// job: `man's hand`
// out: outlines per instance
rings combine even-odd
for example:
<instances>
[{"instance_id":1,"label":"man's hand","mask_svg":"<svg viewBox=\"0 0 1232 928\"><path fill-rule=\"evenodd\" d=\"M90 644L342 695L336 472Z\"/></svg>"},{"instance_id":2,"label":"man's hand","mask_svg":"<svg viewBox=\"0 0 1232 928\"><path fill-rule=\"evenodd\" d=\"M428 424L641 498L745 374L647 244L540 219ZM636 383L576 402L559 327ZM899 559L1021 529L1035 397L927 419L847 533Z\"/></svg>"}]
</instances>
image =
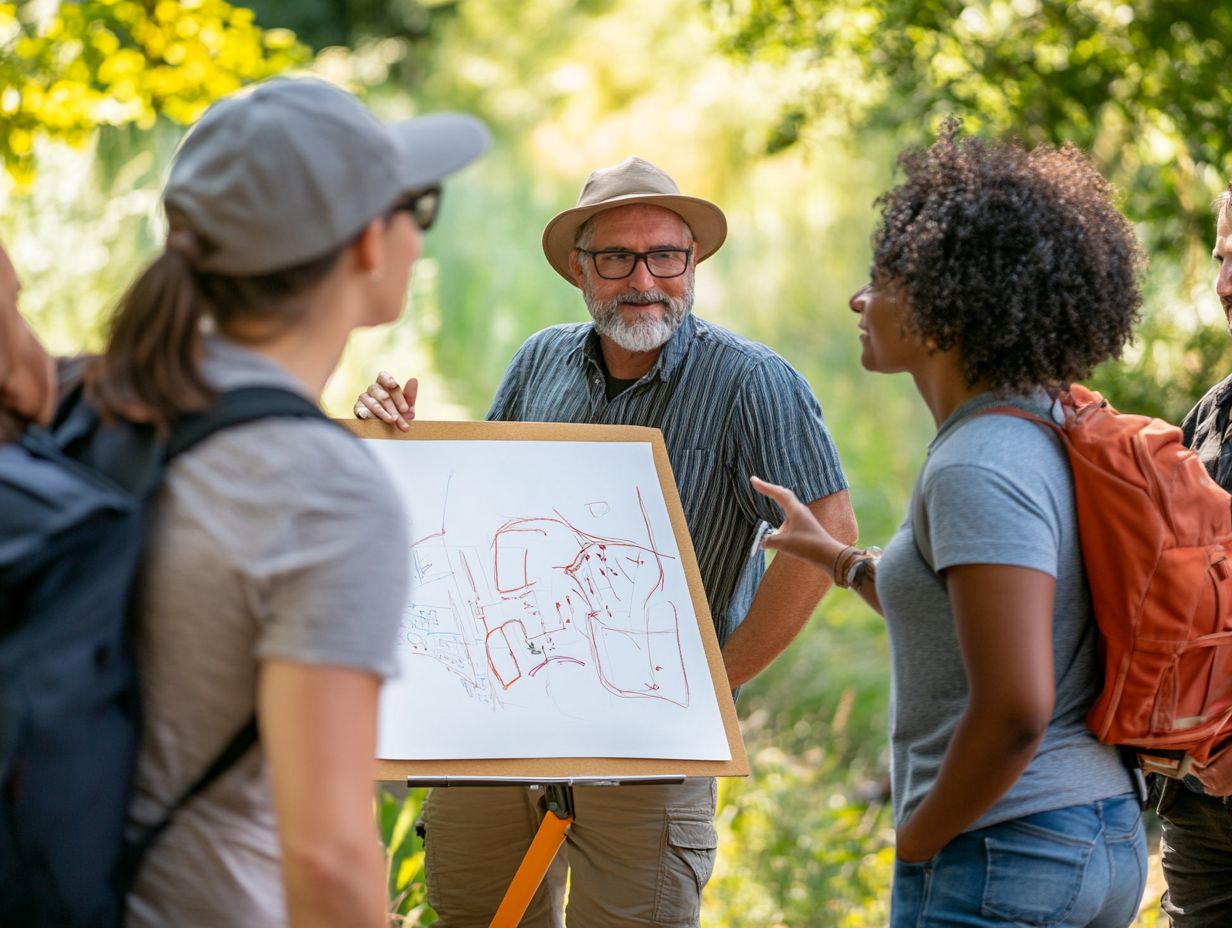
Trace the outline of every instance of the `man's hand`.
<instances>
[{"instance_id":1,"label":"man's hand","mask_svg":"<svg viewBox=\"0 0 1232 928\"><path fill-rule=\"evenodd\" d=\"M1202 784L1207 794L1215 796L1227 796L1232 795L1232 746L1225 749L1219 754L1206 766L1193 765L1191 772Z\"/></svg>"},{"instance_id":2,"label":"man's hand","mask_svg":"<svg viewBox=\"0 0 1232 928\"><path fill-rule=\"evenodd\" d=\"M382 370L377 375L375 381L357 398L354 408L354 415L360 419L377 419L396 426L404 431L409 428L409 421L414 419L418 384L417 378L409 378L405 386L400 385L394 377L386 371Z\"/></svg>"}]
</instances>

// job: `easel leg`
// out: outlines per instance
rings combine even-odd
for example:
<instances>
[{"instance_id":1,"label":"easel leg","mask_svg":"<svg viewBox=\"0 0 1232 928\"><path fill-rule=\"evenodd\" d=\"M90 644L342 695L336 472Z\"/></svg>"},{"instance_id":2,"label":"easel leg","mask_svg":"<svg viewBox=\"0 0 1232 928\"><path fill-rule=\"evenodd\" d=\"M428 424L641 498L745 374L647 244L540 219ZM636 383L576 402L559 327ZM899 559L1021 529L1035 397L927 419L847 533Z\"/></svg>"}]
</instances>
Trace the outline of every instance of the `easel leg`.
<instances>
[{"instance_id":1,"label":"easel leg","mask_svg":"<svg viewBox=\"0 0 1232 928\"><path fill-rule=\"evenodd\" d=\"M557 852L565 840L566 833L574 818L572 786L552 783L545 787L548 809L533 840L526 853L488 928L516 928L545 876Z\"/></svg>"}]
</instances>

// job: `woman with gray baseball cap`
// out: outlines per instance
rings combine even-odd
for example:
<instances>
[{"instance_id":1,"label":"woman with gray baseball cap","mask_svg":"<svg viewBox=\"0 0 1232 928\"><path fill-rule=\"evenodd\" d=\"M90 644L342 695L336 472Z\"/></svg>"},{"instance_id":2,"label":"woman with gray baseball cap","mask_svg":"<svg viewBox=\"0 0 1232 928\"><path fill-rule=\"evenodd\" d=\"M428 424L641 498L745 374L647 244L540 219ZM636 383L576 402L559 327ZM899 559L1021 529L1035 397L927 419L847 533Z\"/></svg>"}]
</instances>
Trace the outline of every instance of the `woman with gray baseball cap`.
<instances>
[{"instance_id":1,"label":"woman with gray baseball cap","mask_svg":"<svg viewBox=\"0 0 1232 928\"><path fill-rule=\"evenodd\" d=\"M178 812L145 858L128 895L127 925L386 925L384 866L371 815L379 681L396 670L393 648L407 583L406 528L402 514L387 504L395 495L358 441L322 418L268 418L222 430L171 461L153 505L139 590L138 656L144 725L131 818L137 824L157 821L255 712L260 742ZM440 181L487 148L488 131L473 117L443 113L385 127L351 94L318 80L275 80L213 105L176 152L164 196L169 225L166 249L131 286L116 311L106 352L87 373L89 396L107 414L167 429L184 414L208 408L216 395L239 387L272 386L317 400L353 328L393 321L402 309L410 273L440 201Z\"/></svg>"}]
</instances>

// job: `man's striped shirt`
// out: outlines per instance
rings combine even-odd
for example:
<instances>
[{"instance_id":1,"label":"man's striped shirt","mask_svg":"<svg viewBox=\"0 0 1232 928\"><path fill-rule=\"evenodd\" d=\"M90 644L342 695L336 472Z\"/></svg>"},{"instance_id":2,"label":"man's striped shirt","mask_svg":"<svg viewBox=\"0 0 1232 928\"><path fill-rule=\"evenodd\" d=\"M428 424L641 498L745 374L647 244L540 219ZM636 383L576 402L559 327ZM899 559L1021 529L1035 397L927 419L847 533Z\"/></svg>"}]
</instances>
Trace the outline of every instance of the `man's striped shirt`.
<instances>
[{"instance_id":1,"label":"man's striped shirt","mask_svg":"<svg viewBox=\"0 0 1232 928\"><path fill-rule=\"evenodd\" d=\"M505 375L487 417L491 420L633 425L655 427L663 432L720 645L743 620L765 569L761 551L750 557L750 549L759 523L781 524L778 507L751 488L751 474L791 488L806 503L845 489L847 483L820 408L804 378L771 349L689 315L661 352L653 367L630 388L608 401L598 338L591 323L557 325L535 334L518 350Z\"/></svg>"}]
</instances>

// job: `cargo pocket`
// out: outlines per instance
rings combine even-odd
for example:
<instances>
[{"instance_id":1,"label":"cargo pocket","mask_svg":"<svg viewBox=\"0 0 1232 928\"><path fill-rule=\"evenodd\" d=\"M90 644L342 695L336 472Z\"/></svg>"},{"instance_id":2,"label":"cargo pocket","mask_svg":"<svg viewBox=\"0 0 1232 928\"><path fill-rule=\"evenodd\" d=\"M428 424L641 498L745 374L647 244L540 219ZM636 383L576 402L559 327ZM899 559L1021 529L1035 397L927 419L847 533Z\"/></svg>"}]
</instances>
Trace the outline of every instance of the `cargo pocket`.
<instances>
[{"instance_id":1,"label":"cargo pocket","mask_svg":"<svg viewBox=\"0 0 1232 928\"><path fill-rule=\"evenodd\" d=\"M717 836L711 816L700 810L669 810L662 847L654 914L654 923L669 926L692 926L699 923L701 891L711 876L716 858Z\"/></svg>"}]
</instances>

